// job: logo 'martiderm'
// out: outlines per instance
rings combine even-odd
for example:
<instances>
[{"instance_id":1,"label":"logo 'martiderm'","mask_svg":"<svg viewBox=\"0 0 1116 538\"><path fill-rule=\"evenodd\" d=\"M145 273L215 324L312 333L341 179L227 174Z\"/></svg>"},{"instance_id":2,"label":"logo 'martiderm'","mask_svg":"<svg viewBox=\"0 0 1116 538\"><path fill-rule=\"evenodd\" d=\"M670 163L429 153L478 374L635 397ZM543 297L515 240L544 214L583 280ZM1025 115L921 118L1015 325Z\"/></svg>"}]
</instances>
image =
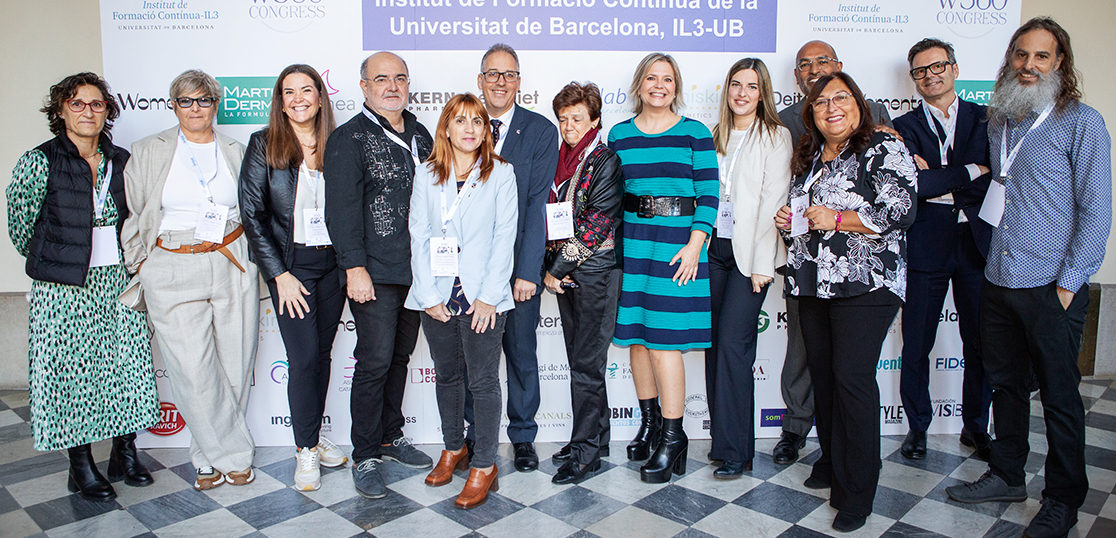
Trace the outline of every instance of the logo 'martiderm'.
<instances>
[{"instance_id":1,"label":"logo 'martiderm'","mask_svg":"<svg viewBox=\"0 0 1116 538\"><path fill-rule=\"evenodd\" d=\"M955 83L955 90L959 98L978 104L987 105L993 94L994 81L988 80L957 80Z\"/></svg>"},{"instance_id":2,"label":"logo 'martiderm'","mask_svg":"<svg viewBox=\"0 0 1116 538\"><path fill-rule=\"evenodd\" d=\"M147 430L151 433L160 436L170 436L176 434L186 427L185 421L173 403L167 402L160 402L159 411L159 422Z\"/></svg>"},{"instance_id":3,"label":"logo 'martiderm'","mask_svg":"<svg viewBox=\"0 0 1116 538\"><path fill-rule=\"evenodd\" d=\"M222 95L217 116L218 124L258 124L263 125L268 123L273 90L277 77L270 76L260 77L216 77L222 88Z\"/></svg>"}]
</instances>

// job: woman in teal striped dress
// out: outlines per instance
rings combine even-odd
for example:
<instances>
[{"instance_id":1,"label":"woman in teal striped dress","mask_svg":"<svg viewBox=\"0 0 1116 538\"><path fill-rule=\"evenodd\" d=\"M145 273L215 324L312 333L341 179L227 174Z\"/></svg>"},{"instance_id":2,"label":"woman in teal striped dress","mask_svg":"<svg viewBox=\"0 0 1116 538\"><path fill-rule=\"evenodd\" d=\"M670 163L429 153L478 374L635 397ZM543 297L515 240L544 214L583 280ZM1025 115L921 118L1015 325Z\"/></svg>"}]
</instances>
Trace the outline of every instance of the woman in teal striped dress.
<instances>
[{"instance_id":1,"label":"woman in teal striped dress","mask_svg":"<svg viewBox=\"0 0 1116 538\"><path fill-rule=\"evenodd\" d=\"M630 346L630 361L642 415L641 428L628 448L628 458L634 461L649 459L641 468L641 480L659 484L684 471L688 441L682 428L685 392L685 373L681 350L711 347L710 291L705 245L717 214L718 182L715 146L709 130L700 122L679 116L676 110L684 105L678 89L683 86L676 61L669 55L654 52L643 59L636 70L631 89L637 116L614 127L609 133L609 145L620 158L625 181L623 232L623 276L614 344Z\"/></svg>"}]
</instances>

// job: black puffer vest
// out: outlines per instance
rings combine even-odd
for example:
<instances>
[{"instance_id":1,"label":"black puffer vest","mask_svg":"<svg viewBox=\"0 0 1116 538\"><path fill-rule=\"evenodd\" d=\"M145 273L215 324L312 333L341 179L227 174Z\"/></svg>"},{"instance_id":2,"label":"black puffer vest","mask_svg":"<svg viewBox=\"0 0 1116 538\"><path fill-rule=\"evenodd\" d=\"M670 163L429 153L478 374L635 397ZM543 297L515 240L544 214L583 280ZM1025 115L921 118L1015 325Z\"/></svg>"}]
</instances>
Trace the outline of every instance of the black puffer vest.
<instances>
[{"instance_id":1,"label":"black puffer vest","mask_svg":"<svg viewBox=\"0 0 1116 538\"><path fill-rule=\"evenodd\" d=\"M26 275L36 280L84 287L92 252L92 232L94 220L94 206L93 197L94 179L89 165L79 154L75 145L63 134L35 148L45 153L49 166L46 195L30 242L26 265ZM125 166L130 155L127 151L112 144L108 137L102 134L100 143L105 158L113 163L110 191L119 216L116 223L118 242L121 226L128 215L123 176Z\"/></svg>"}]
</instances>

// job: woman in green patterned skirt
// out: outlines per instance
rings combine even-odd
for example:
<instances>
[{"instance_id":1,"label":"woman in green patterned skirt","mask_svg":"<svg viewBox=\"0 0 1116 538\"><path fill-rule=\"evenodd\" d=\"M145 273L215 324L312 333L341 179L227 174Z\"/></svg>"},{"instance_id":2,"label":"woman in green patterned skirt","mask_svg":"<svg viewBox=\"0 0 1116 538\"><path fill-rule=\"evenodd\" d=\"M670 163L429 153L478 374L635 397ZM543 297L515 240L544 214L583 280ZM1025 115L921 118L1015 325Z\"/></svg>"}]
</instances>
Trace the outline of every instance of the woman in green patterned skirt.
<instances>
[{"instance_id":1,"label":"woman in green patterned skirt","mask_svg":"<svg viewBox=\"0 0 1116 538\"><path fill-rule=\"evenodd\" d=\"M129 282L119 248L119 230L127 215L123 175L129 152L112 144L109 132L120 111L103 78L88 72L67 77L53 87L43 109L55 138L24 154L13 169L13 179L7 190L9 234L18 252L27 258L26 271L31 278L29 345L29 393L35 449L45 451L68 449L70 461L68 488L90 501L107 502L117 497L110 483L99 473L91 454L90 443L113 437L108 476L132 486L149 486L154 480L136 456L135 431L155 425L158 407L145 314L127 308L116 299Z\"/></svg>"}]
</instances>

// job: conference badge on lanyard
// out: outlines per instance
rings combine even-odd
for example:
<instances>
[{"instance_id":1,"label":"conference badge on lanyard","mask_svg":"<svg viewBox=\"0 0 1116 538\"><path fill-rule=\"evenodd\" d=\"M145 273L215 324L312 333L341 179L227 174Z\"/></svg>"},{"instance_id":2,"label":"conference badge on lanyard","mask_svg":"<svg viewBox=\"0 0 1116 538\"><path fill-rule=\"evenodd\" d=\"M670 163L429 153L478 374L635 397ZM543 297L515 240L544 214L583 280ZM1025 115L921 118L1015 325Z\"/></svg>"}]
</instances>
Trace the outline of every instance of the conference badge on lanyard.
<instances>
[{"instance_id":1,"label":"conference badge on lanyard","mask_svg":"<svg viewBox=\"0 0 1116 538\"><path fill-rule=\"evenodd\" d=\"M221 164L216 137L213 142L214 152L214 170L212 175L208 177L204 174L184 134L180 128L179 133L179 147L183 150L180 154L184 165L193 171L197 178L202 191L206 199L200 204L197 216L195 231L195 239L213 243L222 243L230 206L215 204L209 184L218 176Z\"/></svg>"},{"instance_id":2,"label":"conference badge on lanyard","mask_svg":"<svg viewBox=\"0 0 1116 538\"><path fill-rule=\"evenodd\" d=\"M721 177L720 179L724 194L720 199L718 205L718 213L715 227L717 237L731 240L733 236L734 216L734 204L731 200L731 189L733 178L733 172L743 145L748 135L746 131L730 157L723 158L719 168ZM726 170L725 161L728 161Z\"/></svg>"},{"instance_id":3,"label":"conference badge on lanyard","mask_svg":"<svg viewBox=\"0 0 1116 538\"><path fill-rule=\"evenodd\" d=\"M318 191L323 174L309 170L304 161L300 168L300 177L305 175L310 192L314 200L315 208L303 208L304 216L303 220L304 225L305 245L310 246L327 246L332 244L325 221L324 208L318 208Z\"/></svg>"},{"instance_id":4,"label":"conference badge on lanyard","mask_svg":"<svg viewBox=\"0 0 1116 538\"><path fill-rule=\"evenodd\" d=\"M1006 204L1006 182L1009 176L1009 171L1026 137L1040 125L1049 115L1053 111L1054 103L1050 103L1041 113L1029 129L1022 136L1009 153L1007 149L1007 141L1009 132L1007 123L1004 124L1000 148L1000 179L991 181L978 215L983 220L994 226L998 227L1004 213Z\"/></svg>"},{"instance_id":5,"label":"conference badge on lanyard","mask_svg":"<svg viewBox=\"0 0 1116 538\"><path fill-rule=\"evenodd\" d=\"M117 234L115 226L95 226L92 232L92 252L89 268L119 265L120 259ZM105 175L102 180L102 184L99 190L94 191L94 204L95 220L101 219L108 195L113 171L112 162L107 160Z\"/></svg>"}]
</instances>

